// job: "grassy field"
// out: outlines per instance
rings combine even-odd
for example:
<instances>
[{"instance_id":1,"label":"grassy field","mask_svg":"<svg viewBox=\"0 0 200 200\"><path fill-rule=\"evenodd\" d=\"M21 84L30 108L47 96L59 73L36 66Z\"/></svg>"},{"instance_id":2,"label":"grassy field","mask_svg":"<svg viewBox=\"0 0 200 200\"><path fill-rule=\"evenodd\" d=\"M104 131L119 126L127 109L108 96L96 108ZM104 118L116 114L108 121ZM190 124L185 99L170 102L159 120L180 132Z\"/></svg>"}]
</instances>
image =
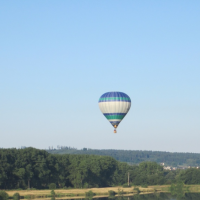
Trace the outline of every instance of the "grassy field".
<instances>
[{"instance_id":1,"label":"grassy field","mask_svg":"<svg viewBox=\"0 0 200 200\"><path fill-rule=\"evenodd\" d=\"M137 190L134 190L134 187L125 188L121 187L107 187L105 188L98 188L78 189L56 189L54 190L58 198L61 197L70 197L68 198L74 197L72 198L76 197L78 198L82 196L85 196L85 193L91 190L95 195L96 197L103 196L108 196L108 191L111 190L116 192L117 194L120 193L126 194L137 193ZM9 190L5 192L7 192L9 196L13 196L14 193L18 193L21 195L20 196L32 198L46 198L51 196L51 190ZM165 185L167 186L148 186L148 188L137 187L140 191L141 192L143 193L159 191L168 191L169 186Z\"/></svg>"},{"instance_id":2,"label":"grassy field","mask_svg":"<svg viewBox=\"0 0 200 200\"><path fill-rule=\"evenodd\" d=\"M165 192L169 192L169 189L170 185L164 185L160 186L156 185L157 186L148 186L147 188L136 186L137 187L132 187L124 188L120 186L118 187L112 187L98 188L78 189L56 189L54 190L56 194L56 199L69 199L74 198L72 199L84 198L86 192L91 191L95 194L94 198L103 197L107 197L108 195L109 190L115 191L116 192L116 196L121 195L132 195L137 194L138 190L139 188L140 194L144 193ZM48 190L8 190L6 191L10 197L12 197L14 193L19 193L21 197L27 198L28 199L33 198L37 198L38 200L44 198L46 198L46 200L50 199L51 195L51 190L46 189ZM200 192L200 185L187 185L187 186L190 192ZM138 189L134 189L134 188L138 188Z\"/></svg>"}]
</instances>

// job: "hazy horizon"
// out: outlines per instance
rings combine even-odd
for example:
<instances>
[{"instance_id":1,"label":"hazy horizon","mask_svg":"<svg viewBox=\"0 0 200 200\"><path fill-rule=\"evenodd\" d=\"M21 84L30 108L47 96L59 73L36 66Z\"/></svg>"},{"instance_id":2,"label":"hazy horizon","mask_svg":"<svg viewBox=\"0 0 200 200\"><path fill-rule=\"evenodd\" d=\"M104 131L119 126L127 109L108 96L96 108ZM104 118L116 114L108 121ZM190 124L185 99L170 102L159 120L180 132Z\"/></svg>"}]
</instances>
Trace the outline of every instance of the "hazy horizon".
<instances>
[{"instance_id":1,"label":"hazy horizon","mask_svg":"<svg viewBox=\"0 0 200 200\"><path fill-rule=\"evenodd\" d=\"M87 150L115 150L130 151L144 151L159 152L175 153L191 153L200 154L200 153L196 152L180 152L182 151L178 152L180 151L175 152L177 151L173 152L169 151L151 150L147 150L131 149L111 149L107 148L109 149L104 148L106 149L98 148L98 149L87 147L78 148L70 146L67 147L70 147L72 149L79 150L83 150L83 148L87 148ZM45 148L38 148L31 146L22 146L20 147L6 147L8 148L0 147L1 148L6 149L10 149L14 148L18 149L33 148L43 150L52 150L52 149L49 149L50 146L49 146ZM58 149L57 146L53 146L53 149L54 150L61 150L63 149Z\"/></svg>"}]
</instances>

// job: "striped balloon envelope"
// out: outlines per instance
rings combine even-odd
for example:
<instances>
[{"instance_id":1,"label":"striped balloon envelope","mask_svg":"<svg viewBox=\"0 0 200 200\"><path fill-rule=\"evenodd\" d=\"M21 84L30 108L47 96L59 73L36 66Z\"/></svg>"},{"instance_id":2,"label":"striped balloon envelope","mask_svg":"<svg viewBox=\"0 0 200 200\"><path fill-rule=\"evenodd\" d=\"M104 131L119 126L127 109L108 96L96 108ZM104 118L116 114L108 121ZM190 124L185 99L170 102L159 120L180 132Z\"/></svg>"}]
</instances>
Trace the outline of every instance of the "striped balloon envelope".
<instances>
[{"instance_id":1,"label":"striped balloon envelope","mask_svg":"<svg viewBox=\"0 0 200 200\"><path fill-rule=\"evenodd\" d=\"M131 106L131 101L130 97L126 94L122 92L107 92L101 96L98 103L100 109L103 114L108 120L112 125L115 128L114 133L116 133L116 128L117 128L119 124L126 115L128 112Z\"/></svg>"}]
</instances>

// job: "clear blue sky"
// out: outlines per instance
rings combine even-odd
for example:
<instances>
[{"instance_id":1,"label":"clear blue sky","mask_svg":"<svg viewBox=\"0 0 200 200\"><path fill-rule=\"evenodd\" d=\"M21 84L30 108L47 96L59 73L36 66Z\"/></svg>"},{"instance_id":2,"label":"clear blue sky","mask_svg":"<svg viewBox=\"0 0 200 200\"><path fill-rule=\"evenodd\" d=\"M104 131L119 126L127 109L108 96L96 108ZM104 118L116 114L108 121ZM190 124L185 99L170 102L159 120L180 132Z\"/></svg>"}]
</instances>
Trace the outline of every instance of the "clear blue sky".
<instances>
[{"instance_id":1,"label":"clear blue sky","mask_svg":"<svg viewBox=\"0 0 200 200\"><path fill-rule=\"evenodd\" d=\"M196 0L192 1L181 0L171 1L148 0L140 1L129 0L123 1L112 0L108 1L63 1L40 0L30 1L10 1L2 0L0 4L0 138L0 147L9 148L13 147L30 146L38 148L47 148L51 146L63 145L80 148L113 149L148 150L187 152L200 152L200 40L200 1ZM119 126L117 135L113 133L113 128L100 111L98 105L98 98L107 91L121 91L129 95L132 101L132 106L126 117Z\"/></svg>"}]
</instances>

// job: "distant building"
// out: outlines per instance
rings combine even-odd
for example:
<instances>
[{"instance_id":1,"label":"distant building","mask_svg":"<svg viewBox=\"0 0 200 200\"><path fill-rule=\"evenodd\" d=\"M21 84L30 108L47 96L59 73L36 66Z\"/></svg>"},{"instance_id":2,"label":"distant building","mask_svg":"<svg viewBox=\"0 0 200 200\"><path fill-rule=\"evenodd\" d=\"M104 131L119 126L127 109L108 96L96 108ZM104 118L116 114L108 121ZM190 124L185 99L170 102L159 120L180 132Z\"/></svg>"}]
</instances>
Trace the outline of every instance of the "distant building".
<instances>
[{"instance_id":1,"label":"distant building","mask_svg":"<svg viewBox=\"0 0 200 200\"><path fill-rule=\"evenodd\" d=\"M160 163L161 166L164 166L164 163Z\"/></svg>"},{"instance_id":2,"label":"distant building","mask_svg":"<svg viewBox=\"0 0 200 200\"><path fill-rule=\"evenodd\" d=\"M165 170L171 170L173 169L169 166L167 166L162 168Z\"/></svg>"}]
</instances>

